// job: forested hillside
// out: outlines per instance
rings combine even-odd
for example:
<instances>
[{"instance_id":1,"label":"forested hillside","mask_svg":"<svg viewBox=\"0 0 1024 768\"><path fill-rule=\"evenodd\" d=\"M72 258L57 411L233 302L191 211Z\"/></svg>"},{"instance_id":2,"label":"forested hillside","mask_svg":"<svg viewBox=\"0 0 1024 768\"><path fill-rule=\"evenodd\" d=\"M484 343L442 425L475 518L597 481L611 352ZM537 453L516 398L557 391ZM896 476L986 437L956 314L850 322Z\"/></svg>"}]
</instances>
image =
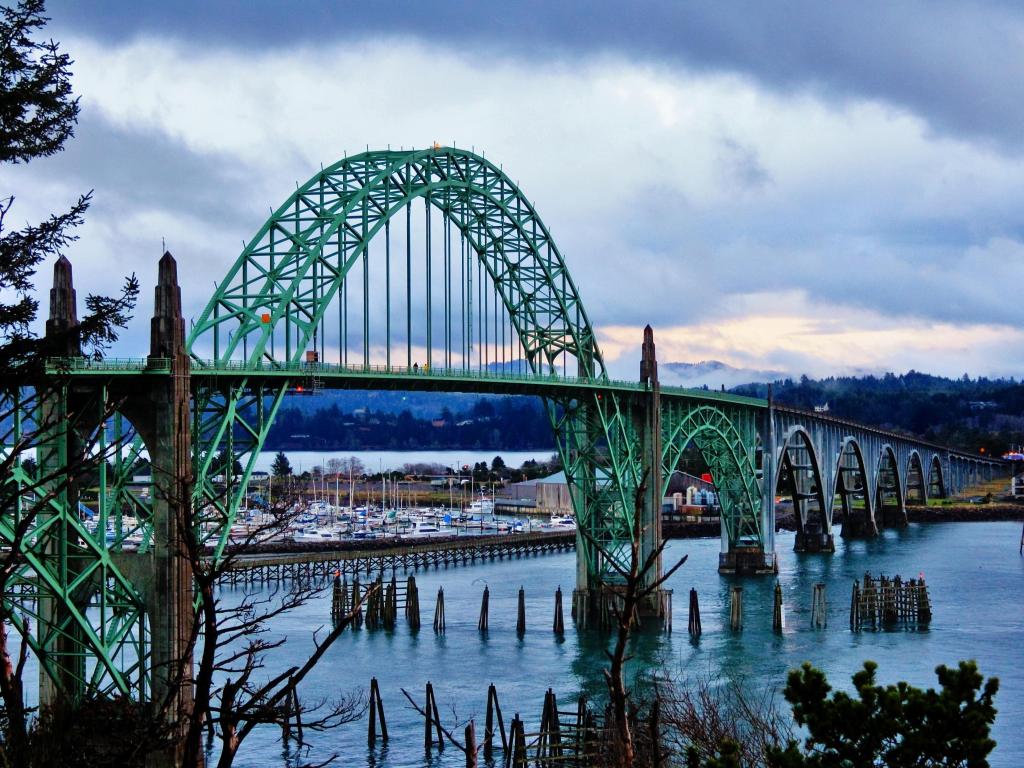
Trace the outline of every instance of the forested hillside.
<instances>
[{"instance_id":1,"label":"forested hillside","mask_svg":"<svg viewBox=\"0 0 1024 768\"><path fill-rule=\"evenodd\" d=\"M828 404L830 414L907 433L938 442L997 455L1024 443L1024 384L1011 380L970 379L966 375L958 380L911 372L901 375L887 374L880 377L833 377L817 380L805 377L773 382L773 396L777 402L808 409ZM733 388L734 393L763 397L767 396L767 384L751 384Z\"/></svg>"},{"instance_id":2,"label":"forested hillside","mask_svg":"<svg viewBox=\"0 0 1024 768\"><path fill-rule=\"evenodd\" d=\"M336 402L314 408L300 398L293 398L280 411L269 434L267 449L316 449L339 450L374 449L390 450L409 449L510 449L555 448L551 428L539 399L528 397L482 398L462 395L449 400L453 406L464 406L457 412L443 404L430 415L414 415L409 407L398 410L374 409L367 405L346 410Z\"/></svg>"},{"instance_id":3,"label":"forested hillside","mask_svg":"<svg viewBox=\"0 0 1024 768\"><path fill-rule=\"evenodd\" d=\"M288 398L278 415L270 434L267 449L466 449L479 448L511 450L533 448L555 448L550 427L539 398L506 396L381 391L375 392L329 392ZM1013 380L951 379L913 372L901 375L786 379L772 383L775 401L807 409L827 404L831 414L947 444L997 455L1024 444L1024 385ZM768 384L746 384L730 390L735 393L766 398Z\"/></svg>"}]
</instances>

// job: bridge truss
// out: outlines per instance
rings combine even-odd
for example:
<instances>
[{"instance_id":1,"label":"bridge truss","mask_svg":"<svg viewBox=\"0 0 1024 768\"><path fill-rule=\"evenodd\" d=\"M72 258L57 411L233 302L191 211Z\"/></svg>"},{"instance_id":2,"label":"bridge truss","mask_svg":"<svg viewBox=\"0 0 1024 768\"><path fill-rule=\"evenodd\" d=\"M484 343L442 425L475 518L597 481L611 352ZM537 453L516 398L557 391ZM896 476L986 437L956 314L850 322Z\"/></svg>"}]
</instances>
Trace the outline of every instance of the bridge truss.
<instances>
[{"instance_id":1,"label":"bridge truss","mask_svg":"<svg viewBox=\"0 0 1024 768\"><path fill-rule=\"evenodd\" d=\"M709 466L721 503L723 572L774 570L774 501L778 489L793 499L800 548L831 550L834 519L842 519L844 530L870 535L883 523L900 523L909 494L921 499L950 492L990 464L937 446L728 394L659 387L653 351L645 342L643 379L634 383L610 380L590 321L561 254L530 201L501 169L475 153L449 148L367 152L343 160L315 174L280 206L243 250L184 340L175 266L168 253L161 261L151 355L146 360L96 362L72 353L54 364L46 394L10 404L13 425L3 440L8 453L21 443L21 423L63 424L38 434L40 460L34 468L18 463L5 480L8 503L0 520L0 541L23 550L18 572L3 589L19 630L40 660L42 692L50 697L124 694L143 699L161 690L152 670L165 666L179 632L175 615L190 598L187 575L174 569L168 500L187 493L195 531L221 551L245 498L245 487L285 397L299 387L504 392L543 397L579 523L576 607L590 611L626 566L639 513L643 551L649 552L660 539L660 501L686 449L695 446ZM59 477L91 444L120 446L100 468L95 508L84 514L75 485ZM128 489L131 467L142 454L153 460L156 488L144 496ZM19 534L20 504L34 493L43 497L45 512ZM74 320L70 265L55 285L68 324ZM141 545L129 552L124 543L132 533L141 534ZM218 474L238 461L243 472Z\"/></svg>"}]
</instances>

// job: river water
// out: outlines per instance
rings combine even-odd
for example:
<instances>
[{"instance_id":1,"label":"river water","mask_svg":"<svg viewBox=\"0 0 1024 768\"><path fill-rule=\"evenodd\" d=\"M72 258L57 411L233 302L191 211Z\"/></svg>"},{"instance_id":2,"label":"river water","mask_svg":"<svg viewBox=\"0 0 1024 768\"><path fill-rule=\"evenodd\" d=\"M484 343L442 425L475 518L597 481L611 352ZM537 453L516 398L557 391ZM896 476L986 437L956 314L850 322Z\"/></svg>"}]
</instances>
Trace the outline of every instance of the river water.
<instances>
[{"instance_id":1,"label":"river water","mask_svg":"<svg viewBox=\"0 0 1024 768\"><path fill-rule=\"evenodd\" d=\"M635 642L633 670L682 680L710 675L719 680L737 680L757 689L783 688L787 671L808 660L827 672L832 687L850 689L850 677L868 658L879 663L878 682L905 680L922 687L936 686L935 666L975 658L983 675L1001 678L994 737L998 743L990 764L1007 768L1024 764L1024 604L1024 557L1019 556L1020 523L915 524L868 541L839 542L833 556L793 554L793 534L780 533L777 538L787 628L780 637L771 630L773 577L740 579L744 589L744 629L737 633L728 629L729 587L738 580L717 575L718 539L672 541L666 551L666 563L687 554L689 558L668 584L675 592L673 633L648 633ZM519 711L529 731L537 729L545 690L552 686L563 709L571 709L579 692L602 695L603 635L575 632L567 613L574 576L574 552L417 573L424 627L415 635L400 621L395 631L344 633L304 685L304 702L368 687L371 676L378 677L391 737L387 748L367 749L365 720L312 736L314 750L306 757L283 751L276 728L254 733L245 744L237 764L262 768L292 765L300 758L315 762L338 752L341 765L406 766L463 766L461 753L449 746L442 756L424 761L422 720L410 709L399 689L404 688L422 703L425 681L432 680L444 723L476 716L478 738L482 738L487 685L495 683L506 720ZM910 578L923 571L931 589L934 617L927 631L850 631L848 622L851 585L867 571ZM271 637L287 636L287 644L271 659L271 668L299 662L310 647L311 630L329 622L330 598L327 594L273 624ZM810 629L811 593L816 581L827 584L828 628ZM704 631L698 642L687 635L688 590L698 590ZM554 590L560 585L565 593L566 635L560 640L551 633ZM437 587L445 589L447 633L437 637L430 626ZM483 584L491 591L490 632L482 638L476 628ZM527 632L521 640L516 635L516 596L522 584L527 597Z\"/></svg>"}]
</instances>

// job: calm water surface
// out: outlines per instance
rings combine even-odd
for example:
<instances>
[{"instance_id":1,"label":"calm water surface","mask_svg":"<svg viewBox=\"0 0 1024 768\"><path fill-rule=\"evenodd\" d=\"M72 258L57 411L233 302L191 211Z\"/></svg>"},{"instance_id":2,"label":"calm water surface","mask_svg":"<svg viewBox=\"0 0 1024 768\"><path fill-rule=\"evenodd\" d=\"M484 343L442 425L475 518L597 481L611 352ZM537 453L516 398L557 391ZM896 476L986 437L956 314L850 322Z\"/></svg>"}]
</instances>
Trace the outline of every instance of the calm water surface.
<instances>
[{"instance_id":1,"label":"calm water surface","mask_svg":"<svg viewBox=\"0 0 1024 768\"><path fill-rule=\"evenodd\" d=\"M667 551L667 562L688 553L689 559L668 585L676 591L673 634L648 634L636 642L634 669L678 678L712 675L752 686L782 688L788 670L807 660L824 669L834 687L850 688L850 677L867 658L878 662L880 683L907 680L918 686L935 686L934 667L976 658L983 674L1001 678L992 765L1007 768L1024 764L1024 604L1024 558L1018 555L1021 523L963 523L910 526L869 541L841 542L834 556L794 554L792 534L779 534L780 580L784 591L786 630L780 637L771 631L773 578L743 578L745 630L735 634L728 629L728 589L736 580L716 574L719 540L673 540ZM341 765L408 766L465 765L460 752L450 747L427 763L423 760L422 721L410 708L399 690L404 687L420 702L426 680L433 682L445 725L476 715L480 736L488 683L495 682L506 718L519 711L529 730L538 724L545 690L551 686L567 709L581 691L602 696L603 637L575 632L568 619L568 604L574 579L575 555L568 553L418 573L424 629L414 635L401 623L394 632L354 632L342 636L306 683L302 695L306 702L368 687L372 675L379 679L391 737L388 748L367 750L365 720L313 737L315 748L307 757L283 751L276 728L252 734L237 764L257 768L297 764L300 758L315 761L339 752ZM931 588L934 618L928 631L849 631L848 614L851 585L867 571L912 577L923 571ZM274 624L272 633L289 638L271 667L298 662L310 647L310 632L330 619L327 594ZM829 624L826 630L810 630L810 599L814 582L827 583ZM704 634L693 643L686 632L687 592L694 586L700 595ZM551 633L554 590L560 585L565 593L567 631L563 641ZM437 586L446 591L447 634L435 637L430 625ZM490 633L483 639L475 628L484 583L491 590ZM516 596L521 584L527 595L527 634L520 640L515 636Z\"/></svg>"}]
</instances>

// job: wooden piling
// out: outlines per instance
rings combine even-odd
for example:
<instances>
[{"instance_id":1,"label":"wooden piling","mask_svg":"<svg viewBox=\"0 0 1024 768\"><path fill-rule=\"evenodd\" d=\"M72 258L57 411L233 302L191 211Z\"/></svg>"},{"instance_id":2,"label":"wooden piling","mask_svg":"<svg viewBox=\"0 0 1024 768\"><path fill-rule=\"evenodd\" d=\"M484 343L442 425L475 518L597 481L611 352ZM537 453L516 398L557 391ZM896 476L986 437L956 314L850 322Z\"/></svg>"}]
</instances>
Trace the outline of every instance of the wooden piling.
<instances>
[{"instance_id":1,"label":"wooden piling","mask_svg":"<svg viewBox=\"0 0 1024 768\"><path fill-rule=\"evenodd\" d=\"M528 759L524 725L517 712L512 720L510 737L511 735L512 748L506 752L506 757L505 764L506 768L512 768L512 766L526 766Z\"/></svg>"},{"instance_id":2,"label":"wooden piling","mask_svg":"<svg viewBox=\"0 0 1024 768\"><path fill-rule=\"evenodd\" d=\"M300 744L304 742L303 733L302 714L302 710L297 689L292 689L295 719L297 736L298 741Z\"/></svg>"},{"instance_id":3,"label":"wooden piling","mask_svg":"<svg viewBox=\"0 0 1024 768\"><path fill-rule=\"evenodd\" d=\"M697 591L691 587L689 598L689 617L688 628L690 636L699 637L702 631L699 605Z\"/></svg>"},{"instance_id":4,"label":"wooden piling","mask_svg":"<svg viewBox=\"0 0 1024 768\"><path fill-rule=\"evenodd\" d=\"M733 586L730 591L731 600L730 623L732 631L741 631L743 626L743 612L742 608L743 586Z\"/></svg>"},{"instance_id":5,"label":"wooden piling","mask_svg":"<svg viewBox=\"0 0 1024 768\"><path fill-rule=\"evenodd\" d=\"M363 623L363 607L361 603L360 584L358 574L354 574L352 589L352 610L354 611L351 625L353 629L357 629L361 627Z\"/></svg>"},{"instance_id":6,"label":"wooden piling","mask_svg":"<svg viewBox=\"0 0 1024 768\"><path fill-rule=\"evenodd\" d=\"M918 580L917 601L917 620L918 624L926 624L930 623L932 616L932 612L929 594L923 576Z\"/></svg>"},{"instance_id":7,"label":"wooden piling","mask_svg":"<svg viewBox=\"0 0 1024 768\"><path fill-rule=\"evenodd\" d=\"M587 750L590 740L590 735L588 727L589 710L587 706L586 696L581 694L578 698L577 705L576 723L575 744L575 751L577 755L583 755Z\"/></svg>"},{"instance_id":8,"label":"wooden piling","mask_svg":"<svg viewBox=\"0 0 1024 768\"><path fill-rule=\"evenodd\" d=\"M499 732L502 750L507 753L508 749L508 740L495 685L491 683L488 688L485 721L484 748L484 757L486 761L492 760L493 748L494 727L496 722Z\"/></svg>"},{"instance_id":9,"label":"wooden piling","mask_svg":"<svg viewBox=\"0 0 1024 768\"><path fill-rule=\"evenodd\" d=\"M377 733L377 726L379 721L380 734L382 742L387 743L388 739L388 733L382 700L377 679L375 677L371 679L369 698L368 737L368 746L372 748L376 745Z\"/></svg>"},{"instance_id":10,"label":"wooden piling","mask_svg":"<svg viewBox=\"0 0 1024 768\"><path fill-rule=\"evenodd\" d=\"M420 610L418 593L418 589L414 575L410 574L407 581L406 594L405 616L410 629L415 632L419 630L420 626Z\"/></svg>"},{"instance_id":11,"label":"wooden piling","mask_svg":"<svg viewBox=\"0 0 1024 768\"><path fill-rule=\"evenodd\" d=\"M556 696L553 690L549 688L548 692L549 700L548 731L548 749L550 757L559 760L562 756L562 745L560 724Z\"/></svg>"},{"instance_id":12,"label":"wooden piling","mask_svg":"<svg viewBox=\"0 0 1024 768\"><path fill-rule=\"evenodd\" d=\"M773 631L780 633L784 630L784 625L783 594L781 585L778 581L775 586L774 593L773 624Z\"/></svg>"},{"instance_id":13,"label":"wooden piling","mask_svg":"<svg viewBox=\"0 0 1024 768\"><path fill-rule=\"evenodd\" d=\"M397 616L397 585L394 575L386 588L383 608L382 625L389 630L394 630Z\"/></svg>"},{"instance_id":14,"label":"wooden piling","mask_svg":"<svg viewBox=\"0 0 1024 768\"><path fill-rule=\"evenodd\" d=\"M345 614L343 611L344 593L341 579L339 575L335 575L333 584L331 608L331 618L333 627L337 627L342 620Z\"/></svg>"},{"instance_id":15,"label":"wooden piling","mask_svg":"<svg viewBox=\"0 0 1024 768\"><path fill-rule=\"evenodd\" d=\"M435 609L433 625L435 633L444 634L446 630L445 609L443 586L438 591Z\"/></svg>"},{"instance_id":16,"label":"wooden piling","mask_svg":"<svg viewBox=\"0 0 1024 768\"><path fill-rule=\"evenodd\" d=\"M812 601L811 624L813 628L827 628L827 609L825 595L825 583L817 583L813 586L812 597Z\"/></svg>"},{"instance_id":17,"label":"wooden piling","mask_svg":"<svg viewBox=\"0 0 1024 768\"><path fill-rule=\"evenodd\" d=\"M524 588L521 586L518 595L518 606L516 632L520 637L525 633L526 627L525 596Z\"/></svg>"},{"instance_id":18,"label":"wooden piling","mask_svg":"<svg viewBox=\"0 0 1024 768\"><path fill-rule=\"evenodd\" d=\"M560 586L556 589L555 598L555 604L553 626L553 630L555 634L560 636L564 634L564 620L562 602L562 592Z\"/></svg>"},{"instance_id":19,"label":"wooden piling","mask_svg":"<svg viewBox=\"0 0 1024 768\"><path fill-rule=\"evenodd\" d=\"M424 741L425 751L429 754L434 743L435 733L439 752L444 750L444 742L438 709L432 684L429 680L426 684L426 692L424 709L425 717L425 726Z\"/></svg>"},{"instance_id":20,"label":"wooden piling","mask_svg":"<svg viewBox=\"0 0 1024 768\"><path fill-rule=\"evenodd\" d=\"M856 631L860 629L860 613L859 611L861 598L860 591L860 583L856 579L852 589L850 611L850 629Z\"/></svg>"},{"instance_id":21,"label":"wooden piling","mask_svg":"<svg viewBox=\"0 0 1024 768\"><path fill-rule=\"evenodd\" d=\"M477 768L477 750L474 721L472 720L465 726L465 748L466 768Z\"/></svg>"},{"instance_id":22,"label":"wooden piling","mask_svg":"<svg viewBox=\"0 0 1024 768\"><path fill-rule=\"evenodd\" d=\"M651 747L652 752L651 759L652 768L662 768L663 762L663 757L660 747L660 703L658 697L655 696L651 708L649 720Z\"/></svg>"},{"instance_id":23,"label":"wooden piling","mask_svg":"<svg viewBox=\"0 0 1024 768\"><path fill-rule=\"evenodd\" d=\"M482 632L487 632L489 625L489 588L485 584L483 592L480 613L478 621L478 630Z\"/></svg>"}]
</instances>

